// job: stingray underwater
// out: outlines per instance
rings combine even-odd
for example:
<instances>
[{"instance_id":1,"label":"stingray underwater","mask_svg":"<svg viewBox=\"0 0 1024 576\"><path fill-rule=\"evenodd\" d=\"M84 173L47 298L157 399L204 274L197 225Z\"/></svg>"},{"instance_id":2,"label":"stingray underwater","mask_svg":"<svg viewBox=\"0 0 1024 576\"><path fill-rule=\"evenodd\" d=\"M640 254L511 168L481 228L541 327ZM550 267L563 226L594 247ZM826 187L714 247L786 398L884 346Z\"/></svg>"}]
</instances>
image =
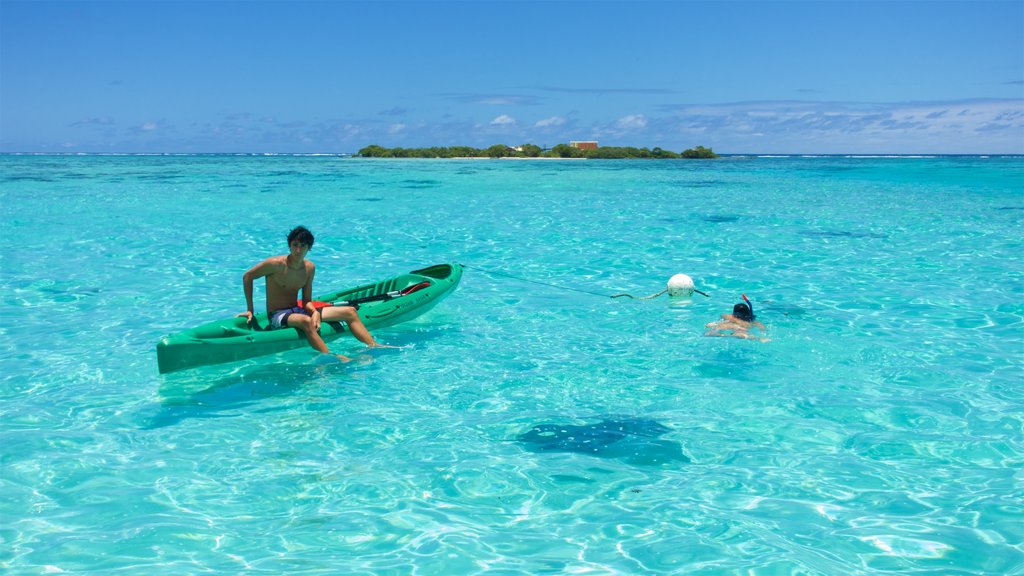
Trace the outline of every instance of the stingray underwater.
<instances>
[{"instance_id":1,"label":"stingray underwater","mask_svg":"<svg viewBox=\"0 0 1024 576\"><path fill-rule=\"evenodd\" d=\"M672 461L689 463L690 459L684 454L679 443L659 438L672 430L652 419L633 418L605 419L595 424L581 425L553 424L538 424L516 438L532 452L565 452L585 454L602 458L621 459L634 464L658 464Z\"/></svg>"}]
</instances>

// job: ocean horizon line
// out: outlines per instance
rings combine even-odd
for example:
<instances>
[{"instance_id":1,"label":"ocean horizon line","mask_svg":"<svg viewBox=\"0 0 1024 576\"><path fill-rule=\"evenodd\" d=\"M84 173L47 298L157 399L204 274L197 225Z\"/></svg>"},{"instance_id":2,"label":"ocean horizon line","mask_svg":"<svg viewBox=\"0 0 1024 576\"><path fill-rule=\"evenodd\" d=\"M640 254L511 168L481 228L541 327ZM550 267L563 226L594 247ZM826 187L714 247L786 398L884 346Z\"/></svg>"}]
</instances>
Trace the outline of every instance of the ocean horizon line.
<instances>
[{"instance_id":1,"label":"ocean horizon line","mask_svg":"<svg viewBox=\"0 0 1024 576\"><path fill-rule=\"evenodd\" d=\"M0 156L87 156L110 157L130 156L145 157L151 156L178 157L201 156L246 157L331 157L382 160L560 160L564 158L536 157L493 158L485 157L432 158L364 158L353 152L0 152ZM1024 158L1024 153L928 153L793 153L751 152L749 153L718 153L720 157L729 158L907 158ZM650 158L613 159L565 158L571 160L617 161L622 160L636 160L640 161L659 160Z\"/></svg>"}]
</instances>

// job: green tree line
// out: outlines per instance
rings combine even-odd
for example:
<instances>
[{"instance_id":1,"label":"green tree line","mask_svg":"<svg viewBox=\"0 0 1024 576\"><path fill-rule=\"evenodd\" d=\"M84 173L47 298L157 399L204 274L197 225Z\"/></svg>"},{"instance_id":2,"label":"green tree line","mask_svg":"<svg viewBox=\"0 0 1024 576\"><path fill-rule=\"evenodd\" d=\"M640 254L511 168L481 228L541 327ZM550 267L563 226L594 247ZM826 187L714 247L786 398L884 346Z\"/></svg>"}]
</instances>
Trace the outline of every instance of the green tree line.
<instances>
[{"instance_id":1,"label":"green tree line","mask_svg":"<svg viewBox=\"0 0 1024 576\"><path fill-rule=\"evenodd\" d=\"M533 158L543 157L556 158L621 159L671 159L715 158L719 156L710 149L700 146L677 153L657 147L652 149L629 147L600 147L596 149L581 150L566 144L559 144L546 151L535 144L526 144L513 148L499 143L484 149L462 146L418 148L387 148L377 145L371 145L360 149L357 156L379 158L458 158L462 157L483 158L495 158L510 157Z\"/></svg>"}]
</instances>

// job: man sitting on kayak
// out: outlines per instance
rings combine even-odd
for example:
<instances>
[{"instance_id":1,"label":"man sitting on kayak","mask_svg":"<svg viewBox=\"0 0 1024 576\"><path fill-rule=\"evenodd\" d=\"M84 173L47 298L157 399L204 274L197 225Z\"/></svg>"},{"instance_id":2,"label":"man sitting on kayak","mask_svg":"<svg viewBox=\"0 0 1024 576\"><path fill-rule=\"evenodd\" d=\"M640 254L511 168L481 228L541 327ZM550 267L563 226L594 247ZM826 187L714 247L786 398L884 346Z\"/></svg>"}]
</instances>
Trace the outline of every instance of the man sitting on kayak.
<instances>
[{"instance_id":1,"label":"man sitting on kayak","mask_svg":"<svg viewBox=\"0 0 1024 576\"><path fill-rule=\"evenodd\" d=\"M355 308L350 306L331 306L316 310L312 301L312 288L316 266L305 257L315 241L311 231L300 225L288 233L289 254L267 258L243 274L243 286L248 310L236 316L247 318L247 323L251 323L254 317L253 292L253 280L266 276L266 306L271 330L290 327L300 330L306 337L311 347L322 353L330 352L318 332L322 321L343 321L357 339L370 347L382 347L374 339L359 317ZM301 306L297 306L297 298L300 288L302 292ZM349 360L346 356L336 355L343 360Z\"/></svg>"}]
</instances>

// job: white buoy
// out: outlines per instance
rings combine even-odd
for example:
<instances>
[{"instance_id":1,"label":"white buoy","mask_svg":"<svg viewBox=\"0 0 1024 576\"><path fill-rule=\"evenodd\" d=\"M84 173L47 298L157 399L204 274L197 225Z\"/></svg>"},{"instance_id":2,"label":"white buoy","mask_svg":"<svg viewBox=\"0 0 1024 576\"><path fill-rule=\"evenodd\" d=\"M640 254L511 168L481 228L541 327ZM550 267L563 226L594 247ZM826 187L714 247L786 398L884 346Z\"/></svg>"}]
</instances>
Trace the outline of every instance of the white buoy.
<instances>
[{"instance_id":1,"label":"white buoy","mask_svg":"<svg viewBox=\"0 0 1024 576\"><path fill-rule=\"evenodd\" d=\"M667 286L667 291L670 297L691 297L694 291L694 283L691 277L685 274L676 274L669 279Z\"/></svg>"}]
</instances>

